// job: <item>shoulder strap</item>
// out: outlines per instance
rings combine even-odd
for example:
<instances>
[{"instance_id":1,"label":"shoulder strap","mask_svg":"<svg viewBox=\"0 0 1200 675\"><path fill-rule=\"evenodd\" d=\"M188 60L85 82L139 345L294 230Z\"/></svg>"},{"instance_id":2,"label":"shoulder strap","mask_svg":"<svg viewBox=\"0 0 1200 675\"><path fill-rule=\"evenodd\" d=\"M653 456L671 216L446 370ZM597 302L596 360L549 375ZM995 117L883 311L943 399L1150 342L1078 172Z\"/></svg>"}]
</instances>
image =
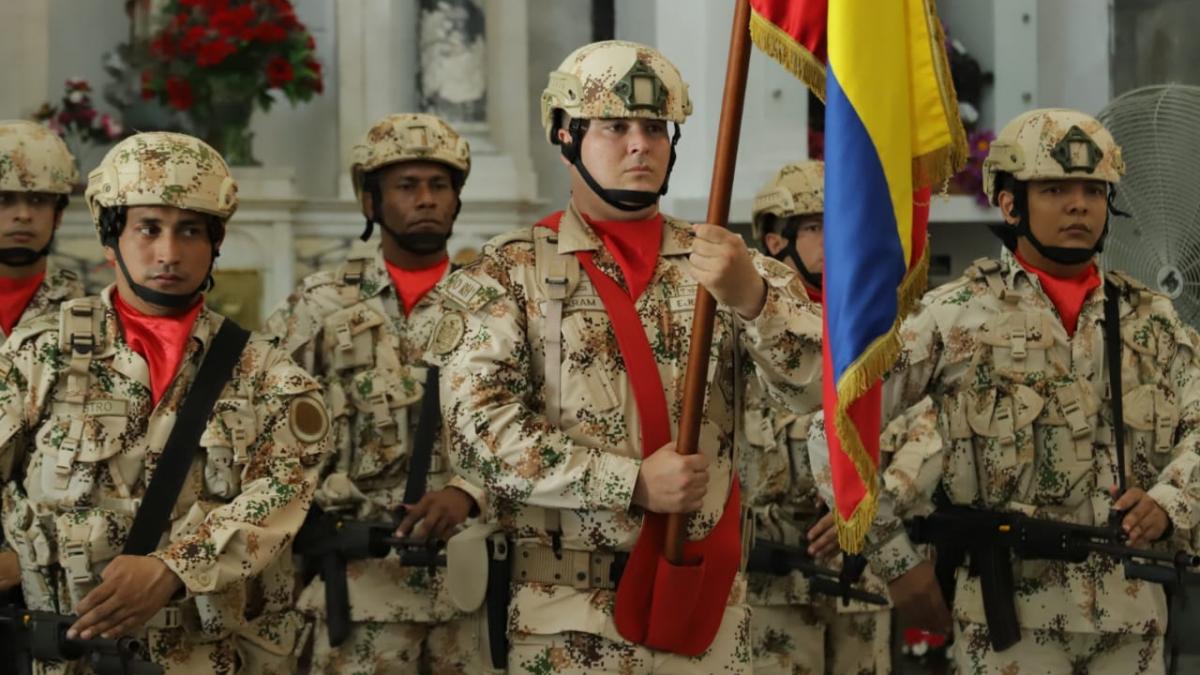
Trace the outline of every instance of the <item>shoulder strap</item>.
<instances>
[{"instance_id":1,"label":"shoulder strap","mask_svg":"<svg viewBox=\"0 0 1200 675\"><path fill-rule=\"evenodd\" d=\"M362 258L350 258L342 263L338 270L336 277L343 303L348 306L357 302L361 284L370 259Z\"/></svg>"},{"instance_id":2,"label":"shoulder strap","mask_svg":"<svg viewBox=\"0 0 1200 675\"><path fill-rule=\"evenodd\" d=\"M1105 314L1104 325L1104 338L1113 420L1114 439L1117 465L1117 473L1118 496L1126 491L1127 484L1124 441L1123 401L1121 379L1121 365L1120 360L1122 343L1119 324L1119 288L1112 279L1106 279L1104 286L1104 310Z\"/></svg>"},{"instance_id":3,"label":"shoulder strap","mask_svg":"<svg viewBox=\"0 0 1200 675\"><path fill-rule=\"evenodd\" d=\"M420 416L409 458L409 472L405 487L404 504L416 504L422 497L426 490L427 477L431 466L433 448L442 425L442 420L440 412L439 369L435 366L430 366L427 371L424 386L424 396L421 403Z\"/></svg>"},{"instance_id":4,"label":"shoulder strap","mask_svg":"<svg viewBox=\"0 0 1200 675\"><path fill-rule=\"evenodd\" d=\"M552 425L560 424L561 410L562 311L565 300L570 297L580 282L580 264L575 255L561 254L557 250L558 238L557 228L563 213L559 212L541 221L534 229L535 275L547 302L544 327L544 365L545 415Z\"/></svg>"},{"instance_id":5,"label":"shoulder strap","mask_svg":"<svg viewBox=\"0 0 1200 675\"><path fill-rule=\"evenodd\" d=\"M125 555L145 555L155 550L168 524L171 513L190 468L202 434L216 401L232 373L250 337L250 333L227 317L222 323L207 353L177 414L177 420L168 437L163 451L156 465L140 507L136 514L123 550Z\"/></svg>"}]
</instances>

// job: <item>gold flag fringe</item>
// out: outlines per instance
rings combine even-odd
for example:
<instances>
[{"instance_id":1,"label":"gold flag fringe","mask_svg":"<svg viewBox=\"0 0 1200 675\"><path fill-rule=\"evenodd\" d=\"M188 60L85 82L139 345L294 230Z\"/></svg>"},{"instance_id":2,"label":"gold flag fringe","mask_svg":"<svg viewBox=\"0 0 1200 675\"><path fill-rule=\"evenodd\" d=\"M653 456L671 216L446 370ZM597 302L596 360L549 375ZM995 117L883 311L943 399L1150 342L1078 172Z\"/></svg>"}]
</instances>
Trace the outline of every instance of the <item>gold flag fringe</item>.
<instances>
[{"instance_id":1,"label":"gold flag fringe","mask_svg":"<svg viewBox=\"0 0 1200 675\"><path fill-rule=\"evenodd\" d=\"M913 159L914 189L940 184L955 175L965 164L969 155L965 130L961 121L956 93L952 80L945 47L945 38L937 12L934 0L923 0L935 74L938 80L938 87L941 94L943 109L950 135L949 145Z\"/></svg>"},{"instance_id":2,"label":"gold flag fringe","mask_svg":"<svg viewBox=\"0 0 1200 675\"><path fill-rule=\"evenodd\" d=\"M800 44L788 33L752 9L750 24L750 33L753 43L761 50L778 62L809 87L812 92L823 101L825 100L825 83L826 79L825 66L810 51Z\"/></svg>"},{"instance_id":3,"label":"gold flag fringe","mask_svg":"<svg viewBox=\"0 0 1200 675\"><path fill-rule=\"evenodd\" d=\"M909 312L916 307L928 284L929 248L927 241L922 255L902 281L897 291L898 308L897 315L889 331L872 342L861 357L852 364L837 382L837 404L835 412L834 427L842 452L849 457L868 492L849 518L843 518L839 510L834 509L839 545L846 553L860 553L878 508L878 471L848 413L851 404L866 393L896 361L900 350L899 327Z\"/></svg>"}]
</instances>

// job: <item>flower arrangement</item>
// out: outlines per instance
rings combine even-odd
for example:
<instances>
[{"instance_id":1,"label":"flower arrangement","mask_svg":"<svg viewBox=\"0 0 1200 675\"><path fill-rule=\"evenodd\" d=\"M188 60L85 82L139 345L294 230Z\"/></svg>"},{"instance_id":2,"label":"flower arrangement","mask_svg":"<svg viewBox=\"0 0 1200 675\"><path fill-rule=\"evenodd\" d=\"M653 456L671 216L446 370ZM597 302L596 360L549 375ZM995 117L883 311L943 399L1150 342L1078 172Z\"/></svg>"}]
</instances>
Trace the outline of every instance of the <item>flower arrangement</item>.
<instances>
[{"instance_id":1,"label":"flower arrangement","mask_svg":"<svg viewBox=\"0 0 1200 675\"><path fill-rule=\"evenodd\" d=\"M68 78L65 83L65 90L59 106L55 106L47 102L34 114L34 119L44 124L76 149L86 143L105 144L119 139L125 134L120 122L108 114L100 114L93 105L91 97L92 89L87 80L80 78Z\"/></svg>"},{"instance_id":2,"label":"flower arrangement","mask_svg":"<svg viewBox=\"0 0 1200 675\"><path fill-rule=\"evenodd\" d=\"M990 206L983 188L982 171L982 164L989 151L991 142L995 139L995 135L990 129L971 131L967 136L968 154L966 165L952 178L953 185L960 193L974 196L979 206L986 208Z\"/></svg>"},{"instance_id":3,"label":"flower arrangement","mask_svg":"<svg viewBox=\"0 0 1200 675\"><path fill-rule=\"evenodd\" d=\"M34 120L45 125L53 132L63 139L80 165L81 176L86 175L81 169L86 165L84 159L89 147L104 147L126 135L125 130L119 120L109 114L98 112L92 102L92 88L88 81L82 78L70 78L65 81L64 92L59 105L55 106L49 102L44 103L33 115Z\"/></svg>"},{"instance_id":4,"label":"flower arrangement","mask_svg":"<svg viewBox=\"0 0 1200 675\"><path fill-rule=\"evenodd\" d=\"M256 164L250 151L251 134L246 129L255 105L269 111L277 91L293 105L323 92L322 66L315 57L315 41L307 29L298 19L290 0L168 0L163 10L166 21L150 41L148 66L141 72L141 93L144 100L156 100L188 115L196 131L235 164Z\"/></svg>"}]
</instances>

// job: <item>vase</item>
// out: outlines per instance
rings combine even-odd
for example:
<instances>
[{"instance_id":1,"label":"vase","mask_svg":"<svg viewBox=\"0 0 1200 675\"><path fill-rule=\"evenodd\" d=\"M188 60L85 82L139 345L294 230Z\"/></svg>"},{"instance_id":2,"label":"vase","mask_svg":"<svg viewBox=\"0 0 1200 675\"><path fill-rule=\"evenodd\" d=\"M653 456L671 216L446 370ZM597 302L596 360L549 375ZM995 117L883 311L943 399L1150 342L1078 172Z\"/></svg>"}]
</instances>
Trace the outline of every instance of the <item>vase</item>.
<instances>
[{"instance_id":1,"label":"vase","mask_svg":"<svg viewBox=\"0 0 1200 675\"><path fill-rule=\"evenodd\" d=\"M254 112L255 100L253 94L239 95L235 92L224 92L214 87L212 100L202 103L198 103L191 114L199 136L223 156L226 162L232 166L260 166L260 162L253 156L253 133L249 130L251 118Z\"/></svg>"}]
</instances>

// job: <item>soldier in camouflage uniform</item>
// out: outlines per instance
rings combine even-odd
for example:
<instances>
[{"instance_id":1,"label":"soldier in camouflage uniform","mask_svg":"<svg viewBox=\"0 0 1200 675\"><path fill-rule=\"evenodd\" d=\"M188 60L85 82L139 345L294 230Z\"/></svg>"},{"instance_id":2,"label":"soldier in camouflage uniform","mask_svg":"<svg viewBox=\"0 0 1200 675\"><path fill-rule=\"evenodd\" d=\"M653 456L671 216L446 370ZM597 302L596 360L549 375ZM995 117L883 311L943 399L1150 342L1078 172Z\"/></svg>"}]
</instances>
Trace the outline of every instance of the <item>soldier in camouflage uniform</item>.
<instances>
[{"instance_id":1,"label":"soldier in camouflage uniform","mask_svg":"<svg viewBox=\"0 0 1200 675\"><path fill-rule=\"evenodd\" d=\"M692 110L687 88L676 68L652 47L610 40L580 47L552 73L541 100L543 126L550 142L560 146L573 183L566 211L490 242L477 262L451 276L442 290L448 312L431 343L431 358L443 361L443 411L452 434L451 456L458 471L487 488L489 509L511 541L513 587L508 611L509 673L744 673L752 669L744 576L734 578L714 641L694 658L649 648L617 633L613 606L621 567L643 528L643 513L691 513L685 535L693 542L713 533L724 512L734 473L734 423L744 382L735 363L782 403L812 406L819 397L820 320L796 275L779 262L749 252L739 237L717 226L688 224L658 212L658 197L665 192L680 126ZM719 302L708 371L707 401L696 456L677 455L673 443L644 449L631 365L619 347L605 297L625 293L632 330L644 332L668 403L670 429L676 428L698 282L710 290Z\"/></svg>"},{"instance_id":2,"label":"soldier in camouflage uniform","mask_svg":"<svg viewBox=\"0 0 1200 675\"><path fill-rule=\"evenodd\" d=\"M886 406L892 410L930 395L945 448L905 463L934 465L942 474L936 488L947 502L1070 522L1103 525L1113 510L1128 510L1120 522L1132 545L1187 548L1200 510L1196 496L1200 481L1200 377L1194 340L1167 299L1119 272L1099 269L1095 257L1107 227L1112 193L1124 169L1119 146L1096 119L1074 110L1050 109L1023 113L1002 130L984 163L984 188L1005 219L997 231L1006 244L999 260L979 260L959 280L931 292L902 329L903 353L885 388ZM990 646L979 578L959 570L953 609L956 662L965 673L1162 672L1167 611L1162 586L1125 578L1120 560L1093 554L1083 563L1038 560L1014 561L1015 603L1022 638L1016 647L998 653ZM892 599L927 624L940 624L946 611L929 565L915 552L895 517L929 500L932 484L916 481L885 497L878 528L871 535L872 560L891 582ZM1101 281L1113 282L1119 305L1121 384L1127 466L1117 468L1103 324L1106 290ZM1128 490L1117 495L1118 471L1128 475Z\"/></svg>"},{"instance_id":3,"label":"soldier in camouflage uniform","mask_svg":"<svg viewBox=\"0 0 1200 675\"><path fill-rule=\"evenodd\" d=\"M292 607L294 587L289 544L311 500L318 465L328 450L328 421L317 383L264 336L252 336L210 413L185 484L171 510L170 527L151 555L122 555L127 534L197 370L224 318L204 306L202 296L228 220L237 207L236 184L220 155L196 138L171 133L144 133L119 142L90 175L86 198L108 258L118 263L117 283L98 296L69 301L58 314L44 315L13 332L0 355L0 465L10 467L3 495L3 531L20 558L23 588L29 608L79 616L69 635L85 638L129 634L142 638L150 659L170 673L291 673L303 625L303 616ZM38 673L82 672L77 663L37 663Z\"/></svg>"},{"instance_id":4,"label":"soldier in camouflage uniform","mask_svg":"<svg viewBox=\"0 0 1200 675\"><path fill-rule=\"evenodd\" d=\"M68 270L48 268L46 257L77 177L75 160L62 140L43 126L24 120L0 121L0 344L18 326L44 313L56 313L61 302L83 296L83 289L76 276ZM19 585L19 564L15 553L10 550L0 550L0 595ZM0 549L5 548L0 537Z\"/></svg>"},{"instance_id":5,"label":"soldier in camouflage uniform","mask_svg":"<svg viewBox=\"0 0 1200 675\"><path fill-rule=\"evenodd\" d=\"M427 491L418 504L403 504L417 428L431 422L419 418L429 383L422 355L442 314L439 291L433 286L451 271L445 246L459 208L459 194L470 171L469 144L441 119L428 114L394 114L376 123L355 150L352 180L368 223L365 240L377 221L385 235L371 257L352 257L336 269L312 274L268 320L268 329L281 337L288 352L323 383L333 422L335 452L324 466L315 501L322 509L366 521L388 520L401 506L408 506L399 535L408 535L418 520L416 536L446 538L482 502L482 492L451 473L441 430L433 447ZM439 674L479 670L482 652L475 618L462 616L448 599L445 568L403 567L394 552L387 558L348 561L351 630L342 645L331 647L326 627L324 583L316 578L303 593L299 606L316 617L314 667L317 672L366 674L416 672L419 663Z\"/></svg>"},{"instance_id":6,"label":"soldier in camouflage uniform","mask_svg":"<svg viewBox=\"0 0 1200 675\"><path fill-rule=\"evenodd\" d=\"M755 672L796 674L843 673L886 673L890 671L890 611L855 601L848 605L828 596L810 594L803 576L795 570L788 576L751 572L749 580ZM833 518L815 482L806 439L811 420L820 409L819 399L806 408L781 409L774 406L756 382L751 379L744 405L744 450L740 453L739 472L753 519L755 537L806 550L826 563L841 564L830 556L837 551ZM824 163L809 161L784 166L756 196L752 216L753 236L768 254L796 270L803 280L806 292L815 303L821 302ZM868 571L865 586L874 593L887 593L881 582Z\"/></svg>"}]
</instances>

